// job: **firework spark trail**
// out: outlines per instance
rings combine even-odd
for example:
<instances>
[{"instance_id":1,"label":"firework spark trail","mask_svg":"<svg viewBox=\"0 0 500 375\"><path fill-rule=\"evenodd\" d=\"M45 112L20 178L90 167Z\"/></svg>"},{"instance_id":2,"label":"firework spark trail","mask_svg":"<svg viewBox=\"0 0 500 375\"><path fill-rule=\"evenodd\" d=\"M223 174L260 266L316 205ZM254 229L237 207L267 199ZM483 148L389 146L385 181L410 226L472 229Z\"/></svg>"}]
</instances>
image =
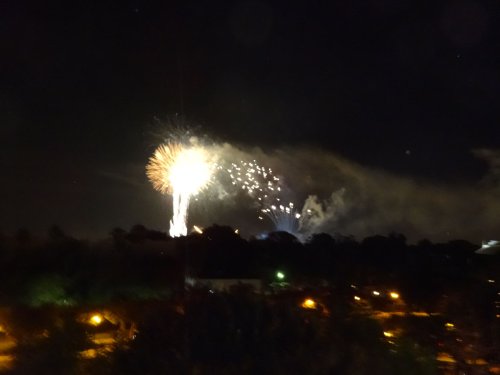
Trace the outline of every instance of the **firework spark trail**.
<instances>
[{"instance_id":1,"label":"firework spark trail","mask_svg":"<svg viewBox=\"0 0 500 375\"><path fill-rule=\"evenodd\" d=\"M258 219L263 220L263 215L267 216L274 224L276 230L294 233L298 230L298 221L301 215L296 211L292 202L287 205L283 205L281 195L282 188L279 178L273 175L272 169L261 166L254 160L251 162L242 161L239 163L232 163L229 167L225 168L231 179L233 185L240 187L248 193L251 197L255 198L260 208ZM224 167L219 167L219 169L224 169Z\"/></svg>"},{"instance_id":2,"label":"firework spark trail","mask_svg":"<svg viewBox=\"0 0 500 375\"><path fill-rule=\"evenodd\" d=\"M189 206L190 196L174 190L172 195L173 201L173 216L170 222L170 228L169 233L171 237L176 237L183 236L187 234L187 211Z\"/></svg>"},{"instance_id":3,"label":"firework spark trail","mask_svg":"<svg viewBox=\"0 0 500 375\"><path fill-rule=\"evenodd\" d=\"M281 205L277 206L275 205L271 205L270 208L264 208L260 211L267 216L272 220L274 224L276 229L280 231L285 231L291 233L296 233L299 228L299 224L298 220L301 218L301 214L296 211L292 202L290 202L287 206Z\"/></svg>"},{"instance_id":4,"label":"firework spark trail","mask_svg":"<svg viewBox=\"0 0 500 375\"><path fill-rule=\"evenodd\" d=\"M211 178L213 170L213 165L210 160L207 150L196 145L192 146L187 146L177 143L169 143L158 146L146 167L146 173L154 188L163 194L171 194L173 201L173 216L170 222L170 228L169 232L170 236L175 237L182 236L187 234L187 228L186 221L190 198L206 187Z\"/></svg>"}]
</instances>

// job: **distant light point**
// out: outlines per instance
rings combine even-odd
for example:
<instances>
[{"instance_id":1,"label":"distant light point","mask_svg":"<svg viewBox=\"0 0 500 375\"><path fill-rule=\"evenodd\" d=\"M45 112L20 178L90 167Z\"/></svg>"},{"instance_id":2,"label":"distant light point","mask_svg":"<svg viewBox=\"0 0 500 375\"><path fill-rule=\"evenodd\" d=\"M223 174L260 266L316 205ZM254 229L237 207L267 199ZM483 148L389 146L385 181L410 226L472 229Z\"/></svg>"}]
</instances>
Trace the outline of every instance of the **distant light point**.
<instances>
[{"instance_id":1,"label":"distant light point","mask_svg":"<svg viewBox=\"0 0 500 375\"><path fill-rule=\"evenodd\" d=\"M390 295L391 298L394 299L399 299L400 296L399 295L397 292L391 292Z\"/></svg>"}]
</instances>

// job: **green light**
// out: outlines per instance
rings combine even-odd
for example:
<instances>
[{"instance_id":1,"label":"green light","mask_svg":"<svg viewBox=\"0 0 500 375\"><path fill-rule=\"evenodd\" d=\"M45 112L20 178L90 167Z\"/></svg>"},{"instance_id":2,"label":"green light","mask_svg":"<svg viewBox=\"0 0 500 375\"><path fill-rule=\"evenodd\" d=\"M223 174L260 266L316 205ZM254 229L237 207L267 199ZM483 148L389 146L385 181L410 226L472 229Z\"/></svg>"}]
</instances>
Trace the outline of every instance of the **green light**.
<instances>
[{"instance_id":1,"label":"green light","mask_svg":"<svg viewBox=\"0 0 500 375\"><path fill-rule=\"evenodd\" d=\"M285 278L285 274L283 272L279 271L277 271L276 274L277 279L282 280Z\"/></svg>"}]
</instances>

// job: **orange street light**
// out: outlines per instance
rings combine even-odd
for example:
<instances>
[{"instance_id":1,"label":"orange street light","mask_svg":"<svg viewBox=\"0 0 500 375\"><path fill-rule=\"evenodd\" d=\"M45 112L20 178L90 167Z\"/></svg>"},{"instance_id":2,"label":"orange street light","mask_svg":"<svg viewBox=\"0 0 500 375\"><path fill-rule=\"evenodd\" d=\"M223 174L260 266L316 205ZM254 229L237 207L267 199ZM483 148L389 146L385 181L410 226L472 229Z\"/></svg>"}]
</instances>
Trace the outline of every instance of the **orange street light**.
<instances>
[{"instance_id":1,"label":"orange street light","mask_svg":"<svg viewBox=\"0 0 500 375\"><path fill-rule=\"evenodd\" d=\"M307 298L302 302L301 307L303 307L305 309L316 309L317 305L316 301L310 298Z\"/></svg>"},{"instance_id":2,"label":"orange street light","mask_svg":"<svg viewBox=\"0 0 500 375\"><path fill-rule=\"evenodd\" d=\"M396 292L390 292L390 294L389 294L391 298L395 300L398 299L399 299L400 295Z\"/></svg>"},{"instance_id":3,"label":"orange street light","mask_svg":"<svg viewBox=\"0 0 500 375\"><path fill-rule=\"evenodd\" d=\"M96 326L101 324L103 320L103 317L99 314L94 314L90 319L90 323Z\"/></svg>"}]
</instances>

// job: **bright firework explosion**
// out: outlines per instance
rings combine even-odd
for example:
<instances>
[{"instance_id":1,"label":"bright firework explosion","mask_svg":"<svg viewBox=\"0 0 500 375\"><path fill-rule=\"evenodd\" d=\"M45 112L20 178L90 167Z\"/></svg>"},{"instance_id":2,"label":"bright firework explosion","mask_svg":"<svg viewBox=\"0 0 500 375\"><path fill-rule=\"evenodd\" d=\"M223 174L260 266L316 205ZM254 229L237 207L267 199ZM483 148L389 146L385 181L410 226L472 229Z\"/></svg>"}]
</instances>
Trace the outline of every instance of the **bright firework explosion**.
<instances>
[{"instance_id":1,"label":"bright firework explosion","mask_svg":"<svg viewBox=\"0 0 500 375\"><path fill-rule=\"evenodd\" d=\"M226 170L230 177L233 185L241 187L244 190L252 197L256 199L259 205L259 219L263 220L263 215L267 216L274 224L276 230L292 233L296 232L298 228L298 221L301 216L295 209L293 203L283 204L280 195L282 189L280 185L280 179L273 175L272 169L260 166L255 160L251 162L242 161L238 164L233 162Z\"/></svg>"},{"instance_id":2,"label":"bright firework explosion","mask_svg":"<svg viewBox=\"0 0 500 375\"><path fill-rule=\"evenodd\" d=\"M196 195L200 191L209 183L213 170L213 164L208 160L210 159L208 153L205 149L198 146L187 146L177 143L169 143L158 146L146 167L146 172L155 189L164 194L171 194L173 199L173 216L170 222L170 227L169 234L173 237L179 237L187 234L187 228L186 224L188 207L191 197Z\"/></svg>"}]
</instances>

